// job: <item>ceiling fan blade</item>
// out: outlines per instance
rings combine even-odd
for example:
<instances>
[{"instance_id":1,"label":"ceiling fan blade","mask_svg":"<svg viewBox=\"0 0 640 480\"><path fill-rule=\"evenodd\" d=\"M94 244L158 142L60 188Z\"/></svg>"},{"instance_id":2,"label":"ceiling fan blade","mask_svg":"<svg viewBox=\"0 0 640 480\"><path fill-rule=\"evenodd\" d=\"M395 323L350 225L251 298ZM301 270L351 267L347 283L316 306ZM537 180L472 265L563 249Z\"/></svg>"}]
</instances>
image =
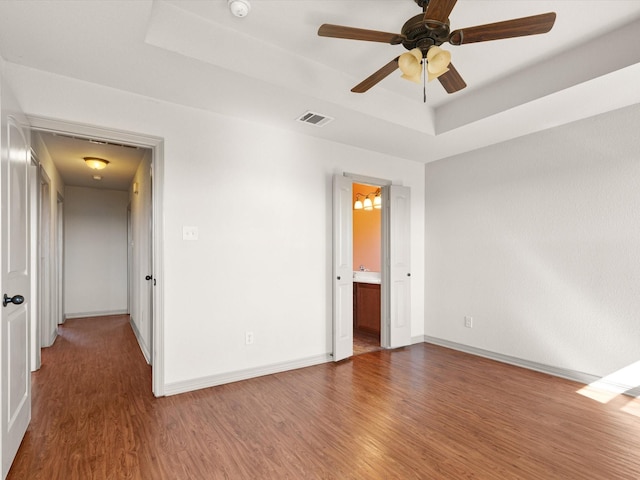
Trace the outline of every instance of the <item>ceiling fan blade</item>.
<instances>
[{"instance_id":1,"label":"ceiling fan blade","mask_svg":"<svg viewBox=\"0 0 640 480\"><path fill-rule=\"evenodd\" d=\"M424 20L434 20L441 23L446 23L451 12L458 0L430 0L424 15Z\"/></svg>"},{"instance_id":2,"label":"ceiling fan blade","mask_svg":"<svg viewBox=\"0 0 640 480\"><path fill-rule=\"evenodd\" d=\"M351 89L351 92L358 93L363 93L370 89L393 72L398 68L398 57L394 59L377 71L364 80L362 82Z\"/></svg>"},{"instance_id":3,"label":"ceiling fan blade","mask_svg":"<svg viewBox=\"0 0 640 480\"><path fill-rule=\"evenodd\" d=\"M369 41L393 44L393 45L402 43L406 39L405 35L365 29L343 26L327 24L324 24L319 27L318 34L320 36L338 38L357 40Z\"/></svg>"},{"instance_id":4,"label":"ceiling fan blade","mask_svg":"<svg viewBox=\"0 0 640 480\"><path fill-rule=\"evenodd\" d=\"M448 67L449 71L439 76L438 79L442 85L449 94L454 93L465 88L467 85L453 65L454 64L449 63Z\"/></svg>"},{"instance_id":5,"label":"ceiling fan blade","mask_svg":"<svg viewBox=\"0 0 640 480\"><path fill-rule=\"evenodd\" d=\"M555 12L548 13L477 26L452 31L449 37L449 43L456 45L478 42L546 33L553 27L556 16Z\"/></svg>"}]
</instances>

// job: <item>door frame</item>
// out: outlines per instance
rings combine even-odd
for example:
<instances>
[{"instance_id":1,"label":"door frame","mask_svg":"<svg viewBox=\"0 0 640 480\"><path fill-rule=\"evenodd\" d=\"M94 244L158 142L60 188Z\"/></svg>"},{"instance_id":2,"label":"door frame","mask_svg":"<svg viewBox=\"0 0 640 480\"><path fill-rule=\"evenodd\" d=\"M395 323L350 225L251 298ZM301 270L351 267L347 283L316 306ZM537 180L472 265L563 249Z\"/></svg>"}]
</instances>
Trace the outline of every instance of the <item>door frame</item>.
<instances>
[{"instance_id":1,"label":"door frame","mask_svg":"<svg viewBox=\"0 0 640 480\"><path fill-rule=\"evenodd\" d=\"M345 172L344 176L350 178L353 183L374 185L379 187L381 190L383 205L381 212L381 257L381 314L380 337L380 346L386 349L390 348L390 325L388 312L389 310L390 290L388 269L390 253L389 231L390 225L388 203L389 199L388 188L392 185L392 181L375 177L366 176L353 173Z\"/></svg>"},{"instance_id":2,"label":"door frame","mask_svg":"<svg viewBox=\"0 0 640 480\"><path fill-rule=\"evenodd\" d=\"M164 292L162 279L164 271L163 240L163 217L162 213L164 177L164 142L162 138L149 135L106 128L31 115L27 115L32 129L46 132L82 136L146 148L151 150L152 154L151 162L154 178L152 202L152 222L153 226L152 237L153 274L155 281L153 297L152 344L152 392L157 397L164 396L165 392L164 383Z\"/></svg>"},{"instance_id":3,"label":"door frame","mask_svg":"<svg viewBox=\"0 0 640 480\"><path fill-rule=\"evenodd\" d=\"M381 188L383 203L382 216L381 221L382 227L381 295L381 335L380 340L382 349L396 348L391 346L391 276L390 268L391 250L392 246L390 241L391 237L392 220L390 217L389 202L391 197L390 190L393 185L392 181L385 179L347 172L345 172L341 175L336 173L336 177L342 176L348 178L353 183L376 185ZM334 229L333 236L334 248L338 241L337 236L338 232ZM334 275L332 284L334 285L334 293L336 279ZM335 328L334 330L334 345L335 343ZM334 355L334 361L338 358ZM336 309L334 305L334 316ZM333 319L335 325L336 319Z\"/></svg>"}]
</instances>

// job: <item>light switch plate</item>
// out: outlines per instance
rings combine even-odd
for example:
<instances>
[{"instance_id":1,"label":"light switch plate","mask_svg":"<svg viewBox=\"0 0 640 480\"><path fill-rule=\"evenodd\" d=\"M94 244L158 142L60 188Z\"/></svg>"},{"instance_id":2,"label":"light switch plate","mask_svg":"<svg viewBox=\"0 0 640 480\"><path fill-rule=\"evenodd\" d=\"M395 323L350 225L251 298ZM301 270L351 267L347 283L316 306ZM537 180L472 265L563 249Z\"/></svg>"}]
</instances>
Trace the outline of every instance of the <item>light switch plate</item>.
<instances>
[{"instance_id":1,"label":"light switch plate","mask_svg":"<svg viewBox=\"0 0 640 480\"><path fill-rule=\"evenodd\" d=\"M183 240L198 240L198 227L194 226L183 226Z\"/></svg>"}]
</instances>

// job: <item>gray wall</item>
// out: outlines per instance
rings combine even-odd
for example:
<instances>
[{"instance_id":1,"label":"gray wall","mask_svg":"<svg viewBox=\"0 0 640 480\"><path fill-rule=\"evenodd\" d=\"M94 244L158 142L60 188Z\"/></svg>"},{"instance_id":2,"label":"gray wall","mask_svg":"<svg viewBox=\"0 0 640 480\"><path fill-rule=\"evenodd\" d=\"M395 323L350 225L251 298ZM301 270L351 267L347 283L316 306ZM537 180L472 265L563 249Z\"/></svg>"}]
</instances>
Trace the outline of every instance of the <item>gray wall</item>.
<instances>
[{"instance_id":1,"label":"gray wall","mask_svg":"<svg viewBox=\"0 0 640 480\"><path fill-rule=\"evenodd\" d=\"M65 314L66 318L93 315L104 315L127 312L127 218L128 192L77 187L66 187L64 202L64 226L65 246L64 250L65 278L64 300Z\"/></svg>"},{"instance_id":2,"label":"gray wall","mask_svg":"<svg viewBox=\"0 0 640 480\"><path fill-rule=\"evenodd\" d=\"M640 187L640 107L634 106L426 165L425 335L542 364L603 377L640 360ZM464 316L473 316L474 326L470 329L464 327Z\"/></svg>"}]
</instances>

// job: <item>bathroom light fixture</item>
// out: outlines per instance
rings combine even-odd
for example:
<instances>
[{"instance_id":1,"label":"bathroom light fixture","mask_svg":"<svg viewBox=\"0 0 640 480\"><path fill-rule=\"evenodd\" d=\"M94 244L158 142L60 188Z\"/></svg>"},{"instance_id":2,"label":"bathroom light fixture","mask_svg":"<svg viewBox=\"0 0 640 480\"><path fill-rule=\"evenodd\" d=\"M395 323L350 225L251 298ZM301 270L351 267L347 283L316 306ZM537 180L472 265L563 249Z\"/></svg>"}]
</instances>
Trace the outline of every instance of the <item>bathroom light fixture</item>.
<instances>
[{"instance_id":1,"label":"bathroom light fixture","mask_svg":"<svg viewBox=\"0 0 640 480\"><path fill-rule=\"evenodd\" d=\"M377 189L375 193L375 196L373 202L373 207L377 209L381 209L382 206L381 189Z\"/></svg>"},{"instance_id":2,"label":"bathroom light fixture","mask_svg":"<svg viewBox=\"0 0 640 480\"><path fill-rule=\"evenodd\" d=\"M354 210L362 210L363 208L363 203L360 199L363 195L359 193L356 193L356 200L354 204Z\"/></svg>"},{"instance_id":3,"label":"bathroom light fixture","mask_svg":"<svg viewBox=\"0 0 640 480\"><path fill-rule=\"evenodd\" d=\"M101 158L93 157L84 157L84 160L88 167L95 170L101 170L105 168L109 163L107 160Z\"/></svg>"},{"instance_id":4,"label":"bathroom light fixture","mask_svg":"<svg viewBox=\"0 0 640 480\"><path fill-rule=\"evenodd\" d=\"M228 5L233 15L241 18L247 16L249 13L251 8L250 4L248 0L228 0Z\"/></svg>"},{"instance_id":5,"label":"bathroom light fixture","mask_svg":"<svg viewBox=\"0 0 640 480\"><path fill-rule=\"evenodd\" d=\"M356 198L353 208L355 210L365 210L370 211L374 209L382 209L382 204L381 189L379 188L373 192L367 194L357 193L355 194Z\"/></svg>"}]
</instances>

